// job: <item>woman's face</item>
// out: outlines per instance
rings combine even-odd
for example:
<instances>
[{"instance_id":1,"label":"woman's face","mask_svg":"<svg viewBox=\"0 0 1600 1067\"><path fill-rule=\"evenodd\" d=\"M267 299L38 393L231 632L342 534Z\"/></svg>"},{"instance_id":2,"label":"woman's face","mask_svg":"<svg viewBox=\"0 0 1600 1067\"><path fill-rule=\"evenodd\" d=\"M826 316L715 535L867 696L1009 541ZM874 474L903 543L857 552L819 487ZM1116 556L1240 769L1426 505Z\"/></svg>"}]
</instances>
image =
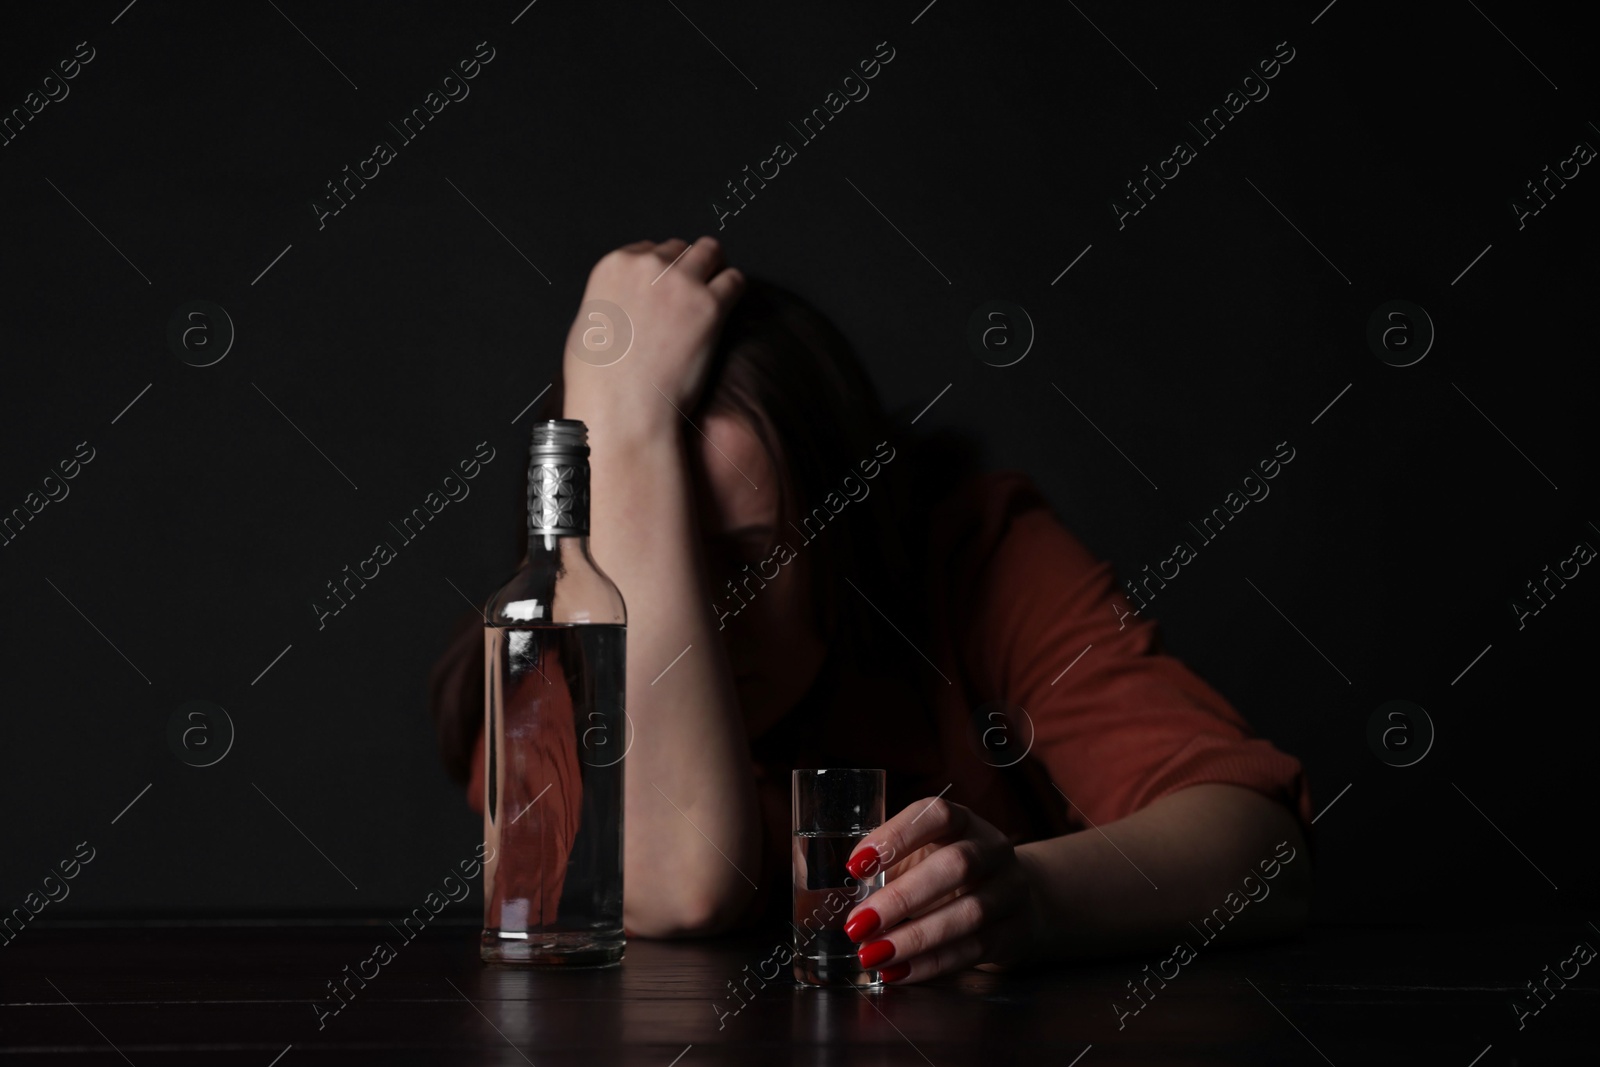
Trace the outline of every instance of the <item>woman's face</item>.
<instances>
[{"instance_id":1,"label":"woman's face","mask_svg":"<svg viewBox=\"0 0 1600 1067\"><path fill-rule=\"evenodd\" d=\"M825 658L826 646L814 627L808 560L802 542L780 518L781 472L773 463L756 434L742 417L715 411L701 420L701 434L692 435L702 538L714 616L719 620L747 730L757 736L793 708L811 685Z\"/></svg>"}]
</instances>

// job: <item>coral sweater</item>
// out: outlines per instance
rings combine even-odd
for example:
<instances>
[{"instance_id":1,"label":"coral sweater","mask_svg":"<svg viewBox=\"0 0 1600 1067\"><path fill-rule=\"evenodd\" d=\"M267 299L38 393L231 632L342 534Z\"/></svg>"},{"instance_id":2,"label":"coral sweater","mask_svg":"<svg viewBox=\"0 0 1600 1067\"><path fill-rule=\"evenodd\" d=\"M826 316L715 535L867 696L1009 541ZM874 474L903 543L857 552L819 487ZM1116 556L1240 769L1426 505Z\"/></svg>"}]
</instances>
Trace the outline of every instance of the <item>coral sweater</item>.
<instances>
[{"instance_id":1,"label":"coral sweater","mask_svg":"<svg viewBox=\"0 0 1600 1067\"><path fill-rule=\"evenodd\" d=\"M925 603L933 637L923 678L841 676L818 679L827 699L809 700L750 743L764 834L759 888L746 918L785 916L790 896L790 770L797 767L876 766L887 770L889 815L939 794L972 810L1019 844L1114 822L1179 789L1202 783L1233 783L1282 802L1309 828L1310 793L1299 761L1252 734L1242 715L1194 672L1163 650L1155 621L1128 615L1109 564L1099 560L1061 524L1026 474L1007 470L972 475L940 503L930 524ZM480 730L467 793L472 809L482 812L484 792L484 748Z\"/></svg>"}]
</instances>

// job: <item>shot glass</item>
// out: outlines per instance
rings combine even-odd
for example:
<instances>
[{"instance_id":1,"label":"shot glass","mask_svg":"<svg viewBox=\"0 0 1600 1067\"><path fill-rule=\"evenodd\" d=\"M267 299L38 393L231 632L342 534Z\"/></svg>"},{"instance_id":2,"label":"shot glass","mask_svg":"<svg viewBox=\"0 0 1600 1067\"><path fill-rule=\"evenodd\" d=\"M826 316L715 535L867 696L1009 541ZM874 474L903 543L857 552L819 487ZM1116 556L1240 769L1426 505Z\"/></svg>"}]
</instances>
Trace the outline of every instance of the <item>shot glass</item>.
<instances>
[{"instance_id":1,"label":"shot glass","mask_svg":"<svg viewBox=\"0 0 1600 1067\"><path fill-rule=\"evenodd\" d=\"M843 930L849 911L885 884L881 868L862 880L851 875L845 865L856 845L885 821L885 770L846 768L842 769L797 769L792 772L793 972L796 982L805 985L882 986L879 971L861 967L856 945Z\"/></svg>"}]
</instances>

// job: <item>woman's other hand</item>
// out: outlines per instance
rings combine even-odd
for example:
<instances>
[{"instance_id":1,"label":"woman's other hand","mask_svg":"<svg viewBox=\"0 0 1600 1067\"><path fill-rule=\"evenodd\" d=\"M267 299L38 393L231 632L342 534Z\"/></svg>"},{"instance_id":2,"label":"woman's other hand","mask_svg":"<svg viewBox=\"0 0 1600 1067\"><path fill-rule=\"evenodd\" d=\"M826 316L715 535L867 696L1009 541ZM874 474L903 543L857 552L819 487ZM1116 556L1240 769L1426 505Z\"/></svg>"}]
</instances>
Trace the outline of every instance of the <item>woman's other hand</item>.
<instances>
[{"instance_id":1,"label":"woman's other hand","mask_svg":"<svg viewBox=\"0 0 1600 1067\"><path fill-rule=\"evenodd\" d=\"M745 287L742 273L725 265L722 245L707 235L691 245L677 238L660 243L639 240L602 256L590 273L580 309L568 333L563 372L569 418L603 413L620 417L620 424L650 430L673 424L679 417L673 406L685 412L693 406L705 379L710 354L723 321ZM595 302L613 305L626 317L619 321L614 311Z\"/></svg>"},{"instance_id":2,"label":"woman's other hand","mask_svg":"<svg viewBox=\"0 0 1600 1067\"><path fill-rule=\"evenodd\" d=\"M886 982L916 981L980 964L1007 965L1022 961L1034 937L1038 915L1031 871L1004 834L963 806L937 798L915 802L868 835L853 853L847 867L856 878L869 877L887 862L886 884L854 909L846 920L846 933L862 947L857 951L864 967L881 971Z\"/></svg>"}]
</instances>

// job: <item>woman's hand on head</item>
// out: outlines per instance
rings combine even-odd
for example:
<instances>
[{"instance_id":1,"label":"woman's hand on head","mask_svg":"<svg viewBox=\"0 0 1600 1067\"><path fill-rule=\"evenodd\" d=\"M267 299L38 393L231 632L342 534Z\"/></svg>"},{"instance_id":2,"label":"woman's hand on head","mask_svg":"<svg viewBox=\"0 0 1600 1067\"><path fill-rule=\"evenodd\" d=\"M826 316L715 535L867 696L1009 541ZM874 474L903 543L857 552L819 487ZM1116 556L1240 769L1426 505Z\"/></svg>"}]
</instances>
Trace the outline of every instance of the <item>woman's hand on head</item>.
<instances>
[{"instance_id":1,"label":"woman's hand on head","mask_svg":"<svg viewBox=\"0 0 1600 1067\"><path fill-rule=\"evenodd\" d=\"M868 877L887 864L886 884L850 912L845 931L859 944L863 966L881 971L886 981L913 982L980 964L1007 966L1024 960L1035 935L1038 912L1032 874L1003 833L963 806L937 798L915 802L868 835L853 853L848 867L857 878Z\"/></svg>"},{"instance_id":2,"label":"woman's hand on head","mask_svg":"<svg viewBox=\"0 0 1600 1067\"><path fill-rule=\"evenodd\" d=\"M714 237L704 236L691 245L676 238L664 242L638 241L602 256L590 274L580 309L569 331L562 370L569 417L584 417L604 411L622 416L631 425L660 428L680 419L673 406L685 412L694 405L706 376L710 355L722 323L745 287L742 273L725 265L722 246ZM625 318L619 322L614 310L595 303L612 304Z\"/></svg>"}]
</instances>

